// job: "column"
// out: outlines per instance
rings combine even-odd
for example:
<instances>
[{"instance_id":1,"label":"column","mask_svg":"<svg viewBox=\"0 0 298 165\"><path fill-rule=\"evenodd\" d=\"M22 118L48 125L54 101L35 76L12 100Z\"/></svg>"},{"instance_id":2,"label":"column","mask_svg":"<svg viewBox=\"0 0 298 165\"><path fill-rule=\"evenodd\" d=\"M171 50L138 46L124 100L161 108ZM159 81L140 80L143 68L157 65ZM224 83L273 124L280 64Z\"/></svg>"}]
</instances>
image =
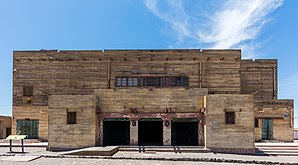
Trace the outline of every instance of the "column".
<instances>
[{"instance_id":1,"label":"column","mask_svg":"<svg viewBox=\"0 0 298 165\"><path fill-rule=\"evenodd\" d=\"M170 146L171 144L171 120L169 119L163 119L163 145L166 146Z\"/></svg>"},{"instance_id":2,"label":"column","mask_svg":"<svg viewBox=\"0 0 298 165\"><path fill-rule=\"evenodd\" d=\"M198 141L198 145L202 146L206 145L204 143L204 126L203 119L199 119L198 122L198 139L199 137Z\"/></svg>"},{"instance_id":3,"label":"column","mask_svg":"<svg viewBox=\"0 0 298 165\"><path fill-rule=\"evenodd\" d=\"M138 145L138 120L135 119L131 119L130 122L130 145Z\"/></svg>"},{"instance_id":4,"label":"column","mask_svg":"<svg viewBox=\"0 0 298 165\"><path fill-rule=\"evenodd\" d=\"M98 124L98 143L101 147L103 144L103 119L99 119Z\"/></svg>"}]
</instances>

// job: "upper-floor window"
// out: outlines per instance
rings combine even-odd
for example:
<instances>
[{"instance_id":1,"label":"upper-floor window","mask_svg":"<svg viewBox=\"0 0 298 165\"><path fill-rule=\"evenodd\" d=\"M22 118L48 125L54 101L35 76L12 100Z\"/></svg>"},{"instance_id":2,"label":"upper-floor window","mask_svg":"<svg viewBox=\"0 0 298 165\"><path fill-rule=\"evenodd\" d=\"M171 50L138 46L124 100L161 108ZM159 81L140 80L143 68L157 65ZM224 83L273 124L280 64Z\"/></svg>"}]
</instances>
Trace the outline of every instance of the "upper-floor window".
<instances>
[{"instance_id":1,"label":"upper-floor window","mask_svg":"<svg viewBox=\"0 0 298 165\"><path fill-rule=\"evenodd\" d=\"M188 78L186 77L166 77L165 80L166 78L165 84L166 82L166 86L187 86L188 82Z\"/></svg>"},{"instance_id":2,"label":"upper-floor window","mask_svg":"<svg viewBox=\"0 0 298 165\"><path fill-rule=\"evenodd\" d=\"M143 86L183 86L187 86L188 84L188 77L174 76L163 77L159 76L161 77L116 77L116 86L119 87L126 87Z\"/></svg>"},{"instance_id":3,"label":"upper-floor window","mask_svg":"<svg viewBox=\"0 0 298 165\"><path fill-rule=\"evenodd\" d=\"M23 86L23 96L33 96L33 86Z\"/></svg>"}]
</instances>

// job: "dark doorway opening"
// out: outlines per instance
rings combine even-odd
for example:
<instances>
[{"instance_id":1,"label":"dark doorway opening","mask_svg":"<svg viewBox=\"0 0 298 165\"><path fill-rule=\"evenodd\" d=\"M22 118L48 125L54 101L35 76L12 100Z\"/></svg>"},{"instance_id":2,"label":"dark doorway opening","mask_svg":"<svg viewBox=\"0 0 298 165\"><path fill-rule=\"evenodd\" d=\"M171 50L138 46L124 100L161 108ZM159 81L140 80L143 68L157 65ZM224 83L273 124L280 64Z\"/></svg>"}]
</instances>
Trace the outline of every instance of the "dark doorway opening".
<instances>
[{"instance_id":1,"label":"dark doorway opening","mask_svg":"<svg viewBox=\"0 0 298 165\"><path fill-rule=\"evenodd\" d=\"M7 127L6 130L6 136L7 138L10 134L11 136L11 127Z\"/></svg>"},{"instance_id":2,"label":"dark doorway opening","mask_svg":"<svg viewBox=\"0 0 298 165\"><path fill-rule=\"evenodd\" d=\"M129 145L130 143L130 124L128 120L114 119L105 119L103 122L103 145L107 146L114 145Z\"/></svg>"},{"instance_id":3,"label":"dark doorway opening","mask_svg":"<svg viewBox=\"0 0 298 165\"><path fill-rule=\"evenodd\" d=\"M191 121L172 121L172 126L171 135L172 133L171 141L173 146L177 145L184 146L194 146L198 145L198 121L193 121L189 120Z\"/></svg>"},{"instance_id":4,"label":"dark doorway opening","mask_svg":"<svg viewBox=\"0 0 298 165\"><path fill-rule=\"evenodd\" d=\"M153 145L163 145L163 123L161 119L145 119L141 120L140 118L139 122L138 133L138 139L139 145L149 146Z\"/></svg>"}]
</instances>

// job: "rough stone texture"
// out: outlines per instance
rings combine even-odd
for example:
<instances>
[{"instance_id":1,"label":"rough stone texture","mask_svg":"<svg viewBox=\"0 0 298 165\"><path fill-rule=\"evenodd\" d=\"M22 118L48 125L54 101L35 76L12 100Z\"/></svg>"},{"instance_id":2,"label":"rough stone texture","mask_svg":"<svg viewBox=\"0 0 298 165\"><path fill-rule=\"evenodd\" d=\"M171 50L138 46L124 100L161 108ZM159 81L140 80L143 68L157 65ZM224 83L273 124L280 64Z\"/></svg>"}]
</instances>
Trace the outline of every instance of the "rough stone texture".
<instances>
[{"instance_id":1,"label":"rough stone texture","mask_svg":"<svg viewBox=\"0 0 298 165\"><path fill-rule=\"evenodd\" d=\"M262 140L262 119L265 118L272 118L273 120L273 139L271 140L277 140L291 142L294 140L293 134L294 130L293 115L293 109L284 108L280 107L281 108L275 108L273 109L271 108L255 109L255 117L260 120L259 121L259 127L255 129L255 135L256 141L258 141Z\"/></svg>"},{"instance_id":2,"label":"rough stone texture","mask_svg":"<svg viewBox=\"0 0 298 165\"><path fill-rule=\"evenodd\" d=\"M25 120L23 119L27 119L34 120L32 119L39 120L39 140L43 141L47 140L48 136L48 107L46 106L34 106L34 108L31 107L33 106L28 105L30 106L13 106L13 111L12 116L13 114L12 125L12 134L17 134L16 129L16 121L20 119Z\"/></svg>"},{"instance_id":3,"label":"rough stone texture","mask_svg":"<svg viewBox=\"0 0 298 165\"><path fill-rule=\"evenodd\" d=\"M242 98L242 94L254 94L254 107L258 118L274 118L274 138L286 141L291 141L293 132L293 100L277 100L277 60L241 60L241 50L129 50L61 51L54 50L28 51L14 51L13 98L13 133L16 129L15 124L16 119L37 118L44 123L39 129L41 139L47 139L46 119L40 114L47 114L48 106L51 107L48 119L53 120L53 127L49 125L49 132L53 132L53 140L48 144L56 146L60 143L68 142L56 140L60 136L66 139L64 134L59 136L55 132L75 132L71 139L78 141L83 137L77 130L87 129L86 125L77 124L70 126L65 124L66 116L66 109L72 109L79 112L78 118L86 114L86 120L90 118L90 129L86 138L87 142L68 144L61 144L65 147L75 147L97 145L102 145L102 138L103 118L126 118L137 120L141 117L155 117L170 120L174 117L183 118L195 117L199 119L199 144L203 144L204 124L203 118L204 105L203 96L215 94L229 94L229 96ZM189 83L187 87L115 87L117 76L137 77L156 76L188 76ZM23 86L33 86L33 96L27 97L23 96ZM287 113L283 108L289 109L288 118L276 118L282 113ZM214 122L223 117L221 113L214 117ZM92 98L83 104L84 96ZM134 135L131 139L131 144L136 144ZM225 104L235 108L228 100ZM231 130L224 126L222 132ZM32 103L25 103L26 99L31 99ZM56 101L49 104L50 97ZM256 129L256 138L261 133ZM258 109L264 109L263 113L258 113ZM244 100L239 100L240 103L247 100L244 95ZM209 100L207 104L216 104ZM239 132L246 129L240 127ZM278 115L277 111L282 111ZM221 140L226 142L226 138ZM243 119L245 122L248 118Z\"/></svg>"},{"instance_id":4,"label":"rough stone texture","mask_svg":"<svg viewBox=\"0 0 298 165\"><path fill-rule=\"evenodd\" d=\"M277 60L273 59L269 60L265 60L241 60L241 92L247 94L254 94L255 100L255 116L259 121L259 127L255 129L256 142L262 140L262 119L267 118L273 119L273 140L289 141L293 141L293 104L294 106L293 100L277 100L277 89L278 91L277 82L278 82L277 75ZM283 114L289 115L285 118L280 116Z\"/></svg>"},{"instance_id":5,"label":"rough stone texture","mask_svg":"<svg viewBox=\"0 0 298 165\"><path fill-rule=\"evenodd\" d=\"M82 95L78 96L74 95L51 95L49 98L49 137L48 141L50 150L70 148L78 148L91 146L95 146L96 142L95 136L96 132L96 124L95 101L95 97L91 95ZM67 124L67 112L76 112L77 114L76 124Z\"/></svg>"},{"instance_id":6,"label":"rough stone texture","mask_svg":"<svg viewBox=\"0 0 298 165\"><path fill-rule=\"evenodd\" d=\"M127 89L101 89L94 91L97 96L99 109L100 113L131 113L132 108L138 112L136 113L161 113L165 112L166 108L170 110L170 112L174 113L183 112L199 112L202 107L203 109L203 98L207 93L207 89L197 88L149 88L134 88L133 90L125 88Z\"/></svg>"},{"instance_id":7,"label":"rough stone texture","mask_svg":"<svg viewBox=\"0 0 298 165\"><path fill-rule=\"evenodd\" d=\"M7 128L11 129L12 125L12 120L10 116L0 116L0 139L3 139L7 137L7 133L6 130Z\"/></svg>"},{"instance_id":8,"label":"rough stone texture","mask_svg":"<svg viewBox=\"0 0 298 165\"><path fill-rule=\"evenodd\" d=\"M218 94L214 95L207 95L207 104L206 125L207 129L206 132L207 136L206 139L207 145L206 147L214 151L219 152L219 151L247 153L254 151L254 104L252 95L244 95L236 94L232 95L226 94ZM225 124L225 112L235 112L235 124Z\"/></svg>"},{"instance_id":9,"label":"rough stone texture","mask_svg":"<svg viewBox=\"0 0 298 165\"><path fill-rule=\"evenodd\" d=\"M247 94L251 94L256 93L254 94L255 98L255 101L258 102L262 100L267 100L276 99L277 97L277 60L273 59L274 60L267 59L269 60L260 59L262 60L241 60L241 93Z\"/></svg>"}]
</instances>

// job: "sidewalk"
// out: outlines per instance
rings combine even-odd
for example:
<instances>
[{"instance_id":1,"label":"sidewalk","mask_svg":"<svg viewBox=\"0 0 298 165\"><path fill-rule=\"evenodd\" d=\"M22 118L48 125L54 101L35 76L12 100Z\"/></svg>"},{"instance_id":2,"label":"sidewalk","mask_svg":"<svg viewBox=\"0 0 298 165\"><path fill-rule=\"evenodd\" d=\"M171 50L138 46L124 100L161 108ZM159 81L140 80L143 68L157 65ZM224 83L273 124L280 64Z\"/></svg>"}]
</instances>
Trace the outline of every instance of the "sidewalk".
<instances>
[{"instance_id":1,"label":"sidewalk","mask_svg":"<svg viewBox=\"0 0 298 165\"><path fill-rule=\"evenodd\" d=\"M122 151L118 152L112 156L76 156L60 155L64 152L58 152L46 151L46 147L25 147L25 153L20 153L22 147L13 147L13 153L9 153L9 147L0 147L0 159L8 157L19 156L39 156L42 158L68 158L103 159L129 160L148 160L171 161L181 161L204 162L218 162L235 163L258 164L267 164L290 163L298 163L298 157L294 156L263 156L249 155L227 154L223 154L208 152L210 153L186 153L164 152L150 152L146 153L142 152Z\"/></svg>"}]
</instances>

